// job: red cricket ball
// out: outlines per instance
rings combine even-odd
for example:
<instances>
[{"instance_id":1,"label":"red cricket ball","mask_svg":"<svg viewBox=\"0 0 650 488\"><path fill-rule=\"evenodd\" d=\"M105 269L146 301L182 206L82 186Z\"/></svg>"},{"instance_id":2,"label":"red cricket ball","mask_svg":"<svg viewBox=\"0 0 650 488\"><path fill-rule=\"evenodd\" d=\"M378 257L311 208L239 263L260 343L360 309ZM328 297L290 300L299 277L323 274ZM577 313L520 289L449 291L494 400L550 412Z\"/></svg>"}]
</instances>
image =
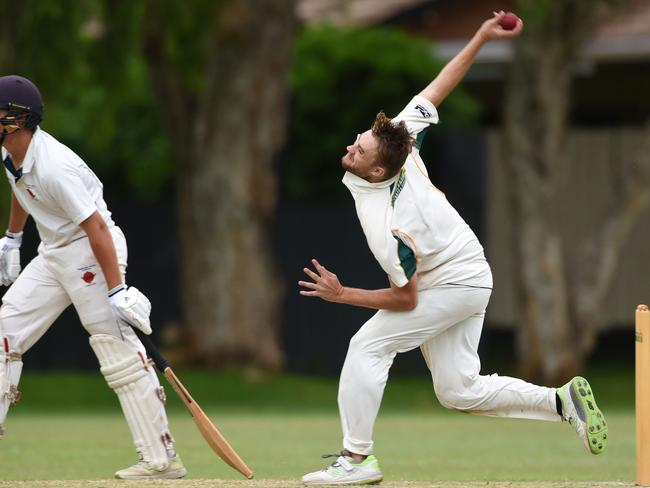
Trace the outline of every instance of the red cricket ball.
<instances>
[{"instance_id":1,"label":"red cricket ball","mask_svg":"<svg viewBox=\"0 0 650 488\"><path fill-rule=\"evenodd\" d=\"M513 30L516 26L519 19L515 14L511 12L507 12L500 20L499 25L505 30Z\"/></svg>"}]
</instances>

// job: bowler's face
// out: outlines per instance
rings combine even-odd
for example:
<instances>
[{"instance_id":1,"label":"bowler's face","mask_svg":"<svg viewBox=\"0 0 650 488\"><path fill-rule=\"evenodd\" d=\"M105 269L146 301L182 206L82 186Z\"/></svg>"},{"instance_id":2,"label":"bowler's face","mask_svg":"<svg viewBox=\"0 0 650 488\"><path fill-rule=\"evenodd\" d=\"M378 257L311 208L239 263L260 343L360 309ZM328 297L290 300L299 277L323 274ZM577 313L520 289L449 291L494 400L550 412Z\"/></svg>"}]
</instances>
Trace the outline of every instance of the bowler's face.
<instances>
[{"instance_id":1,"label":"bowler's face","mask_svg":"<svg viewBox=\"0 0 650 488\"><path fill-rule=\"evenodd\" d=\"M341 162L343 169L364 179L368 179L373 168L374 168L377 154L377 142L375 138L372 134L371 130L368 130L363 133L358 135L356 141L352 144L346 147L347 153L342 157Z\"/></svg>"}]
</instances>

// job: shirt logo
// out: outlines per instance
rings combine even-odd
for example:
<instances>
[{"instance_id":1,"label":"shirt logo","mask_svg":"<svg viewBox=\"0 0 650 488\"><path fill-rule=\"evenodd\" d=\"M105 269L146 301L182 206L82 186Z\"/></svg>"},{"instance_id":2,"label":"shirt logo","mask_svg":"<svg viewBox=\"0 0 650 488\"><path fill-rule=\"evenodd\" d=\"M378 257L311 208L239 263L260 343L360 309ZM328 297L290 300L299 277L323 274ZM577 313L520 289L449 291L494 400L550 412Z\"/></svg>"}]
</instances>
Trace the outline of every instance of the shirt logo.
<instances>
[{"instance_id":1,"label":"shirt logo","mask_svg":"<svg viewBox=\"0 0 650 488\"><path fill-rule=\"evenodd\" d=\"M94 280L97 275L97 264L93 264L85 266L76 269L81 273L81 279L87 284L84 286L94 286L97 284Z\"/></svg>"},{"instance_id":2,"label":"shirt logo","mask_svg":"<svg viewBox=\"0 0 650 488\"><path fill-rule=\"evenodd\" d=\"M401 192L404 187L406 178L405 173L407 172L403 169L402 169L396 182L391 185L391 192L392 190L391 199L391 206L394 207L397 198Z\"/></svg>"},{"instance_id":3,"label":"shirt logo","mask_svg":"<svg viewBox=\"0 0 650 488\"><path fill-rule=\"evenodd\" d=\"M415 106L415 109L419 111L424 118L429 118L431 117L431 113L425 108L421 105L419 105L419 104Z\"/></svg>"},{"instance_id":4,"label":"shirt logo","mask_svg":"<svg viewBox=\"0 0 650 488\"><path fill-rule=\"evenodd\" d=\"M31 198L36 199L37 199L36 192L35 194L34 187L30 185L31 186L27 186L26 189L27 193L29 194Z\"/></svg>"}]
</instances>

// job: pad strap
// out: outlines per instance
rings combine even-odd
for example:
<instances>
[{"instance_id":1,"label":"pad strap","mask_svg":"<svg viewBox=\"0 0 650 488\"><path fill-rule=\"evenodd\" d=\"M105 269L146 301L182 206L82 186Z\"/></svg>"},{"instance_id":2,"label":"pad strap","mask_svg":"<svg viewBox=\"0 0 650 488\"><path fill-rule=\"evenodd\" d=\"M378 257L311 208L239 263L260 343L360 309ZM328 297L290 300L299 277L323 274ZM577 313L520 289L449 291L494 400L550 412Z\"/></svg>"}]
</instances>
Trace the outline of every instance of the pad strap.
<instances>
[{"instance_id":1,"label":"pad strap","mask_svg":"<svg viewBox=\"0 0 650 488\"><path fill-rule=\"evenodd\" d=\"M0 352L0 430L5 430L1 428L5 421L8 411L10 405L16 404L20 399L22 395L18 388L18 386L23 366L21 354L11 350L5 337L4 342Z\"/></svg>"}]
</instances>

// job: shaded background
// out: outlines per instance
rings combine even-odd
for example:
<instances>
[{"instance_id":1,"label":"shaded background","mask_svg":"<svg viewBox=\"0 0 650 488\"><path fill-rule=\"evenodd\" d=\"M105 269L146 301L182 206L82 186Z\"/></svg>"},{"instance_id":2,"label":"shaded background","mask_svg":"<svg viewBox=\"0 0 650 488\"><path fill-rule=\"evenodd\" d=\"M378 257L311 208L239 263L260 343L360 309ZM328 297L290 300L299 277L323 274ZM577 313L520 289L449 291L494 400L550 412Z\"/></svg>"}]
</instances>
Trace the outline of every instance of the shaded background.
<instances>
[{"instance_id":1,"label":"shaded background","mask_svg":"<svg viewBox=\"0 0 650 488\"><path fill-rule=\"evenodd\" d=\"M151 297L156 339L176 363L214 369L233 366L265 373L284 371L324 375L338 375L351 336L373 312L299 297L296 284L310 258L317 257L352 287L383 288L387 282L368 250L350 199L342 185L339 159L357 132L364 131L380 108L394 116L464 44L492 10L515 9L525 19L528 39L486 45L463 83L441 107L441 124L430 132L423 151L432 181L441 189L483 242L496 279L481 345L484 373L496 369L519 373L533 380L557 381L580 371L594 358L632 367L632 323L635 304L650 300L650 275L647 179L650 60L650 3L642 1L595 2L393 1L201 2L78 2L21 2L15 24L0 37L0 70L29 76L41 87L47 104L43 128L78 152L105 182L105 197L129 243L128 281ZM526 160L514 141L544 139L555 130L564 136L555 153L542 155L552 160L538 176L559 175L551 201L539 205L547 236L560 236L562 280L538 281L540 291L550 286L553 303L535 302L535 286L523 282L526 249L518 244L537 217L516 212L527 205L512 189L531 194L540 186L517 176L517 162ZM26 369L97 368L85 334L73 311L68 309L25 358ZM546 86L554 94L554 80L568 78L567 99L557 103L566 116L544 119L546 97L528 99L518 75L543 83L545 65L558 73ZM584 274L613 265L599 305L580 305L589 288L572 287ZM612 210L625 226L614 245L599 235L609 224L598 219ZM417 350L397 360L394 371L405 375L425 370ZM22 262L34 255L37 239L32 223L28 225ZM517 136L508 127L523 127L513 108L520 104L534 124ZM630 196L634 211L616 213L616 205ZM603 263L599 250L612 248L617 259ZM543 60L557 50L567 46L567 58ZM567 349L576 354L577 362L550 353ZM549 345L539 339L549 328L558 334ZM521 314L525 304L538 311L536 316ZM565 122L557 129L544 124L559 118ZM566 319L545 323L546 314ZM583 250L583 240L596 248Z\"/></svg>"}]
</instances>

